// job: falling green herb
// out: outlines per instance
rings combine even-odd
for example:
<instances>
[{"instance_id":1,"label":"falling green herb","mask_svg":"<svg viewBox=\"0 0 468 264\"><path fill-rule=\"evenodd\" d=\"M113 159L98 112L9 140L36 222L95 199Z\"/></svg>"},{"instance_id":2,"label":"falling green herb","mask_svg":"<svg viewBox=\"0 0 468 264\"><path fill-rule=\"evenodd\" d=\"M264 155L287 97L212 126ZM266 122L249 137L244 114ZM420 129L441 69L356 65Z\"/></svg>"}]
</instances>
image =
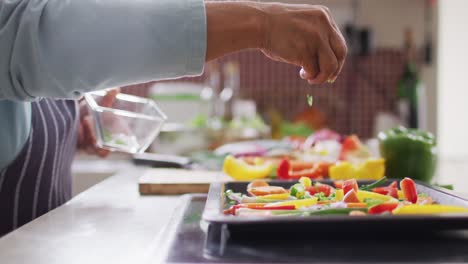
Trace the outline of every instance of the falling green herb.
<instances>
[{"instance_id":1,"label":"falling green herb","mask_svg":"<svg viewBox=\"0 0 468 264\"><path fill-rule=\"evenodd\" d=\"M307 101L309 106L312 107L313 103L313 99L312 95L307 95Z\"/></svg>"},{"instance_id":2,"label":"falling green herb","mask_svg":"<svg viewBox=\"0 0 468 264\"><path fill-rule=\"evenodd\" d=\"M127 143L121 139L116 139L115 142L116 144L121 145L127 145Z\"/></svg>"},{"instance_id":3,"label":"falling green herb","mask_svg":"<svg viewBox=\"0 0 468 264\"><path fill-rule=\"evenodd\" d=\"M106 142L110 142L112 139L112 135L110 131L109 130L105 130L103 131L104 141Z\"/></svg>"}]
</instances>

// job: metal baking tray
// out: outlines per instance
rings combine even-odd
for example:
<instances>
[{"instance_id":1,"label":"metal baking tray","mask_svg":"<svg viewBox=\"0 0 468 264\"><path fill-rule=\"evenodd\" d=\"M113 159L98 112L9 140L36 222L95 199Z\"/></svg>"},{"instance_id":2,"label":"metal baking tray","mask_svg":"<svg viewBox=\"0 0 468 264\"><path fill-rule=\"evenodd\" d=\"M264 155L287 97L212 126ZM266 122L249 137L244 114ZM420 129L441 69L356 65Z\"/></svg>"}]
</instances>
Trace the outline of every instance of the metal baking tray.
<instances>
[{"instance_id":1,"label":"metal baking tray","mask_svg":"<svg viewBox=\"0 0 468 264\"><path fill-rule=\"evenodd\" d=\"M240 217L223 214L223 209L229 208L225 196L225 190L231 189L235 192L245 193L249 182L230 182L228 183L215 183L211 184L202 218L212 229L228 230L230 235L237 234L249 237L257 233L263 233L262 237L269 239L267 234L274 232L276 237L281 237L281 233L289 237L294 233L311 233L315 235L335 233L365 233L369 235L387 233L400 232L404 230L428 232L432 231L459 230L468 229L468 215L464 214L450 215L413 215L409 216L397 215L372 215L357 217L338 215L311 216L307 217L299 216L278 216L272 217L262 216ZM435 202L447 205L455 205L468 207L468 199L460 197L444 189L432 186L415 180L418 192L423 192L432 197ZM297 181L271 181L270 185L280 186L288 188ZM370 183L370 181L358 181L359 186ZM332 184L331 181L324 180L319 182ZM389 184L394 180L390 179L385 184Z\"/></svg>"}]
</instances>

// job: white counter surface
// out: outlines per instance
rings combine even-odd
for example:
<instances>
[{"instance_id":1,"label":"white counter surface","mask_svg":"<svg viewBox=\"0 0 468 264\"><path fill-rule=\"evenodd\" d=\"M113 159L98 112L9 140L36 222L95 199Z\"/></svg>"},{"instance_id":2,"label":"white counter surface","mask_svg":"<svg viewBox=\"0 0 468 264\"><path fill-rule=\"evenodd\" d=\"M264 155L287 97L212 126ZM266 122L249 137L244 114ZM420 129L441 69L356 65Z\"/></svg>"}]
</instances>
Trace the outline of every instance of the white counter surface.
<instances>
[{"instance_id":1,"label":"white counter surface","mask_svg":"<svg viewBox=\"0 0 468 264\"><path fill-rule=\"evenodd\" d=\"M137 178L142 172L142 168L132 168L109 178L77 196L66 204L7 235L0 239L0 263L34 263L38 264L69 263L147 263L153 256L157 237L171 217L174 208L178 205L179 197L159 196L140 196L138 192Z\"/></svg>"}]
</instances>

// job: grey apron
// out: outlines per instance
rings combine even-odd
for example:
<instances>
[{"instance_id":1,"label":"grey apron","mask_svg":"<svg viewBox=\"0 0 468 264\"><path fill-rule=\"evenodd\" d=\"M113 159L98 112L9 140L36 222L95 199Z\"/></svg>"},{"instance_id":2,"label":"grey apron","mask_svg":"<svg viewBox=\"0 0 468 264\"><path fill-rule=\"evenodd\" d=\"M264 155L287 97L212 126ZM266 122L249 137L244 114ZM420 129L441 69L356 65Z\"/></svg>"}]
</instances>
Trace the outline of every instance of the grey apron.
<instances>
[{"instance_id":1,"label":"grey apron","mask_svg":"<svg viewBox=\"0 0 468 264\"><path fill-rule=\"evenodd\" d=\"M75 151L77 135L77 122L79 113L76 102L72 100L61 100L43 99L32 103L32 124L29 137L17 158L7 167L0 171L0 236L36 218L61 205L71 198L71 165Z\"/></svg>"}]
</instances>

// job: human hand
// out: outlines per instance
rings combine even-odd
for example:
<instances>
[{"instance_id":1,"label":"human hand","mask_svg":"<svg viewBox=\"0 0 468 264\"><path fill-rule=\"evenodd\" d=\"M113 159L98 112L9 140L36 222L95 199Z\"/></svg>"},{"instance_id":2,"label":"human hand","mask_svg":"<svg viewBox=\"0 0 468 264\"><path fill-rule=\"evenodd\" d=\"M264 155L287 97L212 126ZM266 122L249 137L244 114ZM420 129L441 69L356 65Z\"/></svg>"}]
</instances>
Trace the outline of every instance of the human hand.
<instances>
[{"instance_id":1,"label":"human hand","mask_svg":"<svg viewBox=\"0 0 468 264\"><path fill-rule=\"evenodd\" d=\"M267 15L265 17L266 25L264 40L262 46L262 50L265 55L274 60L290 63L302 67L300 74L301 78L306 79L311 84L319 84L327 81L334 82L341 70L345 61L347 49L345 40L332 17L328 8L324 6L314 5L294 5L273 3L275 4L266 4L263 9Z\"/></svg>"},{"instance_id":2,"label":"human hand","mask_svg":"<svg viewBox=\"0 0 468 264\"><path fill-rule=\"evenodd\" d=\"M249 48L261 49L265 55L274 60L289 63L301 67L300 76L311 84L317 84L335 80L342 69L347 52L345 40L332 17L327 7L316 5L300 5L277 3L263 3L247 1L206 1L207 21L207 45L206 60L209 61L229 53Z\"/></svg>"},{"instance_id":3,"label":"human hand","mask_svg":"<svg viewBox=\"0 0 468 264\"><path fill-rule=\"evenodd\" d=\"M77 144L77 148L84 151L89 154L93 154L102 157L107 157L111 151L98 147L96 143L96 135L94 129L94 118L90 115L88 107L85 100L80 101L80 120L79 127ZM107 107L112 107L115 101L115 98L120 91L119 87L115 89L109 90L99 103L100 106Z\"/></svg>"}]
</instances>

